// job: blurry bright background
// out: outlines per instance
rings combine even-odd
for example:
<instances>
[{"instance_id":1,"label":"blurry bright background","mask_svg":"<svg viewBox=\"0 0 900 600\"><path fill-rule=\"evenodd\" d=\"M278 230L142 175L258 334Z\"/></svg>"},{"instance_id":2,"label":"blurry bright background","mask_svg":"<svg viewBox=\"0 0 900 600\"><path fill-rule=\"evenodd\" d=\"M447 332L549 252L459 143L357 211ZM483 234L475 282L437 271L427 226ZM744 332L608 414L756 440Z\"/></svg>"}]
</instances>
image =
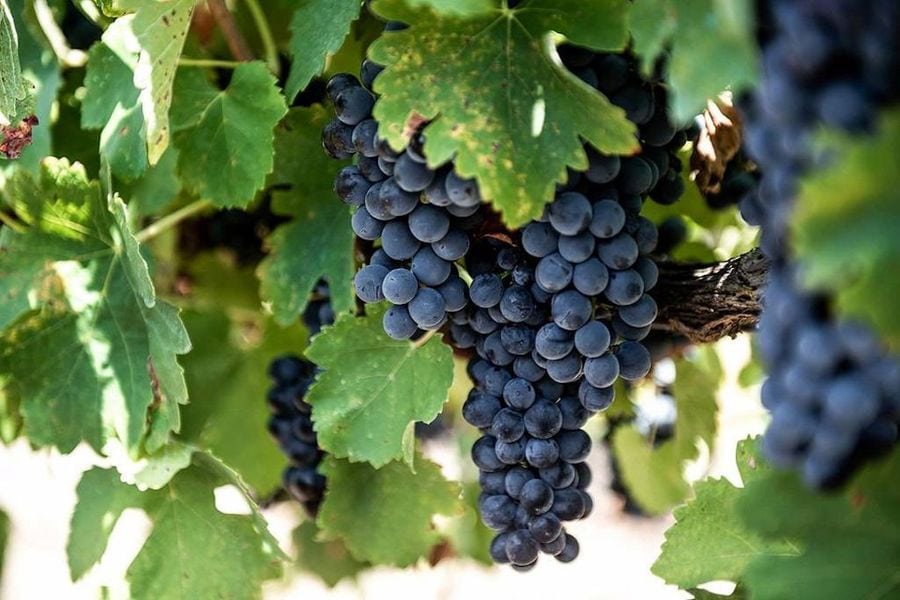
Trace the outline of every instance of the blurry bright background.
<instances>
[{"instance_id":1,"label":"blurry bright background","mask_svg":"<svg viewBox=\"0 0 900 600\"><path fill-rule=\"evenodd\" d=\"M623 500L609 490L610 464L602 444L596 444L590 462L595 475L590 490L596 507L589 518L566 526L580 541L581 553L575 562L563 565L546 556L531 573L519 574L506 567L488 568L468 560L444 560L434 568L425 564L405 570L380 567L363 572L356 581L343 581L331 590L317 579L288 568L284 580L265 584L266 599L323 598L382 600L401 598L449 599L510 598L521 600L533 598L660 599L688 598L649 572L672 519L670 515L652 518L631 516L622 510ZM67 457L48 451L34 452L21 440L9 447L0 446L0 508L9 514L12 529L0 586L0 600L98 598L106 586L114 599L122 594L122 576L147 535L149 522L141 512L129 509L116 526L102 562L77 583L71 583L66 565L65 550L71 512L76 502L75 489L83 470L100 461L94 453L83 446ZM749 359L749 345L744 335L737 339L720 341L716 348L727 373L718 397L720 407L717 440L712 456L704 449L698 462L688 467L689 476L723 475L737 482L733 452L738 440L763 430L764 413L758 401L758 389L737 386L736 375ZM293 506L282 504L266 511L272 531L286 550L291 551L291 533L302 516ZM448 477L458 477L461 469L456 453L438 443L428 445L428 454L445 468ZM229 493L219 498L219 507L229 512L242 510Z\"/></svg>"}]
</instances>

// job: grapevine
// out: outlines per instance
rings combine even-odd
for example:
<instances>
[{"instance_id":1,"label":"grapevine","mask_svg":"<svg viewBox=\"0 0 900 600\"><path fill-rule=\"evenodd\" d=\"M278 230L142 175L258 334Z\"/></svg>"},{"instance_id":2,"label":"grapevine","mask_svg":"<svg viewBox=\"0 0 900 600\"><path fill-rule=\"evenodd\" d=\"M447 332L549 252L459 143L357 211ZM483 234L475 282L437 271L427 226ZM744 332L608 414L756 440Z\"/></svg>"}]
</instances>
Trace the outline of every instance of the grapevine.
<instances>
[{"instance_id":1,"label":"grapevine","mask_svg":"<svg viewBox=\"0 0 900 600\"><path fill-rule=\"evenodd\" d=\"M891 0L734 0L726 3L665 0L307 0L293 3L256 0L0 0L0 478L0 595L13 597L246 598L337 594L379 597L401 577L422 596L466 594L791 599L896 598L900 475L900 231L900 5Z\"/></svg>"}]
</instances>

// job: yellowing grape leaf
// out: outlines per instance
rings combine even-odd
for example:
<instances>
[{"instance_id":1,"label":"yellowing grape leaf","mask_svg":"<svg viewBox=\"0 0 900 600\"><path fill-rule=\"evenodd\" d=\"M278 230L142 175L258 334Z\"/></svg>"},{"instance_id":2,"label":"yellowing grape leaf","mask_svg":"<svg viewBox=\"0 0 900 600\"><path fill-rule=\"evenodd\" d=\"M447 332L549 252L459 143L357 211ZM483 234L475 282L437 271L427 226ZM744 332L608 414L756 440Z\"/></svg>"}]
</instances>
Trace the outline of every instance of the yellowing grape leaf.
<instances>
[{"instance_id":1,"label":"yellowing grape leaf","mask_svg":"<svg viewBox=\"0 0 900 600\"><path fill-rule=\"evenodd\" d=\"M544 204L552 199L557 182L567 179L567 167L584 170L588 162L582 145L584 140L606 153L628 153L636 149L633 125L626 119L623 111L562 67L555 55L551 30L564 35L574 43L600 50L620 50L628 40L625 24L626 2L619 0L525 0L514 9L500 8L467 19L426 9L413 10L401 0L379 0L372 5L381 16L411 24L408 29L386 33L370 47L370 57L387 68L377 78L375 88L381 96L373 111L380 124L379 132L396 148L403 147L418 124L431 121L425 128L428 162L434 166L454 157L456 170L464 177L477 177L482 196L497 208L508 225L514 227L540 216Z\"/></svg>"},{"instance_id":2,"label":"yellowing grape leaf","mask_svg":"<svg viewBox=\"0 0 900 600\"><path fill-rule=\"evenodd\" d=\"M135 51L137 55L133 67L133 84L139 92L138 99L146 129L146 156L150 164L156 164L168 146L170 137L168 112L172 99L172 89L177 67L191 21L195 0L121 0L119 8L130 13L117 19L103 35L104 41L112 47L126 47Z\"/></svg>"}]
</instances>

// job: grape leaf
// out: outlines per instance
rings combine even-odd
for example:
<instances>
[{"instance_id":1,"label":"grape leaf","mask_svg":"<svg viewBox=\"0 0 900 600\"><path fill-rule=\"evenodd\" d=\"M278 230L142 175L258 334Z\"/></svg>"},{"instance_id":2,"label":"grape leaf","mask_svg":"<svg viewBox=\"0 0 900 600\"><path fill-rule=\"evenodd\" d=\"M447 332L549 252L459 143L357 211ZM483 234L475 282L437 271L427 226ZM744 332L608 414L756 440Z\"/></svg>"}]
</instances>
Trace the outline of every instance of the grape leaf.
<instances>
[{"instance_id":1,"label":"grape leaf","mask_svg":"<svg viewBox=\"0 0 900 600\"><path fill-rule=\"evenodd\" d=\"M765 555L755 558L746 569L744 580L751 597L763 599L790 598L798 600L815 599L888 599L900 596L900 578L897 573L900 562L900 529L896 525L900 516L900 450L896 449L887 459L871 464L839 494L823 495L807 489L795 474L790 472L773 472L748 484L736 507L749 528L769 540L788 535L803 551L798 555Z\"/></svg>"},{"instance_id":2,"label":"grape leaf","mask_svg":"<svg viewBox=\"0 0 900 600\"><path fill-rule=\"evenodd\" d=\"M297 567L302 571L314 574L330 587L334 587L338 583L345 579L355 580L358 574L370 567L369 563L355 559L340 540L324 540L318 539L319 530L313 521L305 521L293 531L293 542L297 550Z\"/></svg>"},{"instance_id":3,"label":"grape leaf","mask_svg":"<svg viewBox=\"0 0 900 600\"><path fill-rule=\"evenodd\" d=\"M315 337L305 355L323 370L309 391L307 401L313 406L313 417L320 447L339 458L348 458L353 461L367 461L377 467L402 457L412 466L414 446L413 421L429 422L440 413L453 379L452 350L436 335L423 344L393 340L385 335L382 328L383 307L372 307L364 318L341 315L334 326L328 327Z\"/></svg>"},{"instance_id":4,"label":"grape leaf","mask_svg":"<svg viewBox=\"0 0 900 600\"><path fill-rule=\"evenodd\" d=\"M705 108L707 98L713 98L729 87L736 91L755 83L758 69L752 1L746 0L637 0L631 13L629 24L634 41L635 51L642 56L645 72L651 71L655 60L668 42L672 48L669 63L669 81L672 94L672 108L676 122L686 122Z\"/></svg>"},{"instance_id":5,"label":"grape leaf","mask_svg":"<svg viewBox=\"0 0 900 600\"><path fill-rule=\"evenodd\" d=\"M900 292L900 275L896 266L900 260L900 238L897 234L896 224L900 218L900 171L897 167L896 149L900 143L900 111L894 110L884 116L878 135L855 140L839 135L826 144L837 157L832 165L810 176L803 182L792 220L795 248L803 265L806 282L812 287L834 293L840 310L847 315L870 323L895 351L900 350L900 317L895 303Z\"/></svg>"},{"instance_id":6,"label":"grape leaf","mask_svg":"<svg viewBox=\"0 0 900 600\"><path fill-rule=\"evenodd\" d=\"M8 541L9 531L9 517L0 509L0 582L2 582L3 568L4 566L5 552Z\"/></svg>"},{"instance_id":7,"label":"grape leaf","mask_svg":"<svg viewBox=\"0 0 900 600\"><path fill-rule=\"evenodd\" d=\"M685 589L716 580L739 581L747 565L755 558L760 556L797 554L797 549L784 539L766 540L746 527L734 509L744 489L735 486L725 479L710 478L695 484L694 498L674 511L676 523L667 530L661 554L652 567L652 572L667 582ZM759 457L755 440L745 440L738 445L737 456L744 486L769 471Z\"/></svg>"},{"instance_id":8,"label":"grape leaf","mask_svg":"<svg viewBox=\"0 0 900 600\"><path fill-rule=\"evenodd\" d=\"M297 94L307 86L314 76L322 72L329 56L337 51L350 31L351 24L358 18L361 5L359 0L301 0L292 18L290 49L292 57L291 67L285 87L285 95L289 101L293 101Z\"/></svg>"},{"instance_id":9,"label":"grape leaf","mask_svg":"<svg viewBox=\"0 0 900 600\"><path fill-rule=\"evenodd\" d=\"M186 402L184 378L176 357L189 351L191 345L175 308L158 300L138 244L128 229L125 206L118 197L105 198L96 182L89 181L81 166L56 159L45 160L38 178L19 170L6 187L6 200L28 226L22 234L5 228L0 235L0 327L8 327L0 339L0 373L6 394L19 398L29 440L38 445L53 445L68 453L83 439L100 451L108 439L119 439L133 456L143 448L152 453L164 443L169 431L178 429L178 404ZM146 439L148 416L151 422L150 437Z\"/></svg>"},{"instance_id":10,"label":"grape leaf","mask_svg":"<svg viewBox=\"0 0 900 600\"><path fill-rule=\"evenodd\" d=\"M0 125L9 125L14 118L18 115L20 102L23 98L24 81L19 60L18 37L12 14L6 0L0 0Z\"/></svg>"},{"instance_id":11,"label":"grape leaf","mask_svg":"<svg viewBox=\"0 0 900 600\"><path fill-rule=\"evenodd\" d=\"M455 157L455 168L463 177L477 177L483 198L491 201L511 228L540 216L544 204L553 198L556 183L567 179L567 167L583 170L588 166L581 139L606 152L627 153L636 149L633 125L624 117L624 112L566 70L552 57L550 31L558 31L574 43L597 49L618 50L626 44L625 12L627 3L619 0L527 0L514 9L503 8L469 19L440 15L426 9L412 10L400 0L378 0L372 7L382 16L411 24L407 30L386 33L370 47L370 58L386 66L374 85L381 96L373 111L380 124L380 132L396 149L403 146L417 124L427 119L425 150L433 167Z\"/></svg>"},{"instance_id":12,"label":"grape leaf","mask_svg":"<svg viewBox=\"0 0 900 600\"><path fill-rule=\"evenodd\" d=\"M319 467L328 480L326 494L320 509L317 522L325 539L341 539L355 558L377 564L408 566L427 554L440 537L431 524L434 514L451 515L458 507L459 486L444 479L437 464L417 456L417 471L413 474L404 463L393 462L376 469L366 463L353 463L328 456Z\"/></svg>"},{"instance_id":13,"label":"grape leaf","mask_svg":"<svg viewBox=\"0 0 900 600\"><path fill-rule=\"evenodd\" d=\"M245 207L262 186L273 165L273 129L287 111L284 101L275 84L275 80L262 62L242 63L235 69L227 89L214 93L211 88L204 93L194 90L196 97L207 101L199 109L193 126L175 133L175 142L180 152L179 169L185 185L197 194L221 207Z\"/></svg>"},{"instance_id":14,"label":"grape leaf","mask_svg":"<svg viewBox=\"0 0 900 600\"><path fill-rule=\"evenodd\" d=\"M480 491L480 486L475 482L471 482L464 485L462 489L462 496L463 510L451 519L447 519L440 529L452 546L456 557L467 557L486 566L490 566L494 564L489 552L490 545L495 533L484 525L479 515L477 501Z\"/></svg>"},{"instance_id":15,"label":"grape leaf","mask_svg":"<svg viewBox=\"0 0 900 600\"><path fill-rule=\"evenodd\" d=\"M153 216L162 214L165 210L177 197L181 190L181 183L177 176L176 170L178 158L178 151L173 147L164 153L159 162L150 168L139 178L130 182L120 182L118 187L122 196L128 198L129 214L135 219L146 216Z\"/></svg>"},{"instance_id":16,"label":"grape leaf","mask_svg":"<svg viewBox=\"0 0 900 600\"><path fill-rule=\"evenodd\" d=\"M655 514L663 512L680 502L688 495L690 488L683 476L684 463L695 458L698 454L697 443L701 439L711 448L716 430L716 392L722 379L722 370L713 348L703 347L692 358L680 360L677 364L677 374L672 393L678 403L674 437L654 447L634 426L618 428L613 435L613 449L619 463L623 479L629 491L643 510Z\"/></svg>"},{"instance_id":17,"label":"grape leaf","mask_svg":"<svg viewBox=\"0 0 900 600\"><path fill-rule=\"evenodd\" d=\"M185 438L208 448L238 472L253 489L264 494L278 487L286 460L267 430L269 411L266 401L266 393L271 384L267 376L268 364L276 357L291 353L300 354L305 344L305 332L298 326L283 330L271 321L233 320L219 310L213 309L205 312L189 311L185 313L185 322L195 346L193 352L183 359L191 402L183 411Z\"/></svg>"},{"instance_id":18,"label":"grape leaf","mask_svg":"<svg viewBox=\"0 0 900 600\"><path fill-rule=\"evenodd\" d=\"M647 74L652 73L657 57L666 49L666 44L676 30L678 22L677 8L672 0L636 0L628 12L628 27L633 39L633 46L641 61L642 73Z\"/></svg>"},{"instance_id":19,"label":"grape leaf","mask_svg":"<svg viewBox=\"0 0 900 600\"><path fill-rule=\"evenodd\" d=\"M330 159L321 151L320 132L329 119L321 105L308 108L294 108L276 129L275 148L275 168L269 181L280 186L291 185L290 191L273 191L273 210L277 213L294 217L293 221L277 228L267 241L272 250L260 266L261 296L270 303L277 321L284 325L295 322L307 305L310 292L321 277L328 280L332 306L336 313L349 311L354 306L353 276L354 272L353 235L349 222L350 213L346 205L334 196L331 183L341 165Z\"/></svg>"},{"instance_id":20,"label":"grape leaf","mask_svg":"<svg viewBox=\"0 0 900 600\"><path fill-rule=\"evenodd\" d=\"M124 0L120 2L121 9L131 13L117 19L103 35L104 42L113 47L123 47L140 48L133 67L133 82L139 93L139 103L146 128L144 138L146 145L146 157L151 165L158 162L169 143L169 122L168 113L172 97L172 89L177 67L177 61L181 54L190 24L195 0Z\"/></svg>"},{"instance_id":21,"label":"grape leaf","mask_svg":"<svg viewBox=\"0 0 900 600\"><path fill-rule=\"evenodd\" d=\"M124 51L117 52L105 43L94 44L89 52L85 82L85 93L82 106L81 124L84 129L101 129L100 152L108 162L113 173L125 179L133 179L139 176L147 169L146 128L139 100L139 90L132 85L134 58Z\"/></svg>"},{"instance_id":22,"label":"grape leaf","mask_svg":"<svg viewBox=\"0 0 900 600\"><path fill-rule=\"evenodd\" d=\"M78 501L72 517L67 553L72 579L77 580L102 558L112 531L125 508L142 509L153 523L152 531L126 573L133 598L200 598L223 597L259 598L262 581L276 577L281 573L279 562L284 556L259 513L254 509L250 516L223 514L216 509L214 490L222 485L233 485L242 491L251 507L255 506L232 472L220 462L208 455L196 453L190 467L180 471L160 490L143 492L121 481L114 470L95 468L85 472L77 488Z\"/></svg>"},{"instance_id":23,"label":"grape leaf","mask_svg":"<svg viewBox=\"0 0 900 600\"><path fill-rule=\"evenodd\" d=\"M408 5L412 7L430 7L435 13L464 16L471 16L485 13L490 11L494 8L496 3L491 0L405 0Z\"/></svg>"}]
</instances>

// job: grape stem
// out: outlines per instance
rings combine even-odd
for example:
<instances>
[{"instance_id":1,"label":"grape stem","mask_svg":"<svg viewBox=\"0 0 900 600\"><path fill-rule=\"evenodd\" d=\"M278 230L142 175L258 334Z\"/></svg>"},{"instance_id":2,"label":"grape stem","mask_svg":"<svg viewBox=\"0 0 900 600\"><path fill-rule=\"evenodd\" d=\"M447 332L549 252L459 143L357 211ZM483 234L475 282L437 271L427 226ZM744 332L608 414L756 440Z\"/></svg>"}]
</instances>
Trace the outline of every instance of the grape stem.
<instances>
[{"instance_id":1,"label":"grape stem","mask_svg":"<svg viewBox=\"0 0 900 600\"><path fill-rule=\"evenodd\" d=\"M210 200L197 200L163 217L135 234L135 239L140 243L144 243L162 233L175 226L182 221L212 206Z\"/></svg>"},{"instance_id":2,"label":"grape stem","mask_svg":"<svg viewBox=\"0 0 900 600\"><path fill-rule=\"evenodd\" d=\"M257 0L244 0L245 3L255 23L263 48L266 63L270 71L278 76L280 69L280 65L277 47L272 33L266 18L265 14Z\"/></svg>"},{"instance_id":3,"label":"grape stem","mask_svg":"<svg viewBox=\"0 0 900 600\"><path fill-rule=\"evenodd\" d=\"M221 68L228 69L234 69L243 63L238 61L234 61L211 59L203 59L180 57L177 63L179 67Z\"/></svg>"},{"instance_id":4,"label":"grape stem","mask_svg":"<svg viewBox=\"0 0 900 600\"><path fill-rule=\"evenodd\" d=\"M437 332L437 330L429 330L420 338L412 343L412 346L417 349L425 345Z\"/></svg>"},{"instance_id":5,"label":"grape stem","mask_svg":"<svg viewBox=\"0 0 900 600\"><path fill-rule=\"evenodd\" d=\"M231 53L237 61L242 62L253 60L255 58L246 41L240 31L232 15L225 4L224 0L208 0L207 5L215 20L228 46Z\"/></svg>"}]
</instances>

